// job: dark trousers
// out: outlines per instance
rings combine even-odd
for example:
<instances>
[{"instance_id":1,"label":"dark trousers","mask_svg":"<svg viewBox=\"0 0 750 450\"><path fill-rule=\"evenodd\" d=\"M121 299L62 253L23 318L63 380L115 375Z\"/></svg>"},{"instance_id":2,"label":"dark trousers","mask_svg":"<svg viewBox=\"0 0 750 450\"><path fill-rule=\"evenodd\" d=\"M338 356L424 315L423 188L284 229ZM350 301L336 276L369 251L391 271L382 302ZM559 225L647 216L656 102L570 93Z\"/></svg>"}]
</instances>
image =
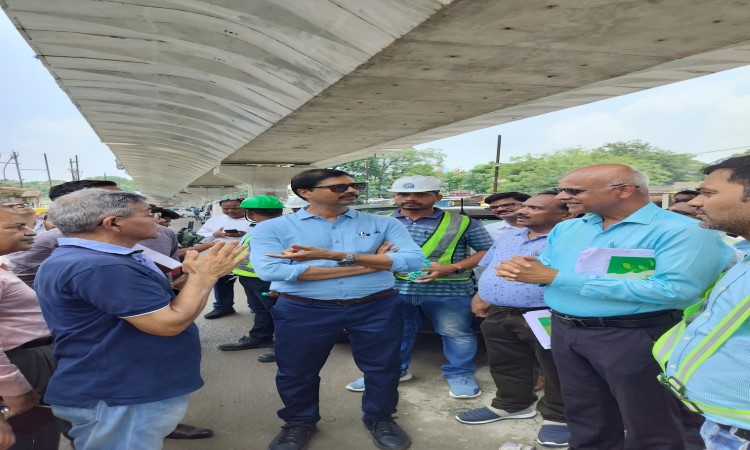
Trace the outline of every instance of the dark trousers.
<instances>
[{"instance_id":1,"label":"dark trousers","mask_svg":"<svg viewBox=\"0 0 750 450\"><path fill-rule=\"evenodd\" d=\"M233 273L219 278L215 284L213 290L215 300L213 304L213 308L232 308L234 304L234 287L235 279L239 277Z\"/></svg>"},{"instance_id":2,"label":"dark trousers","mask_svg":"<svg viewBox=\"0 0 750 450\"><path fill-rule=\"evenodd\" d=\"M533 391L537 380L535 373L535 364L537 361L546 375L545 394L536 406L544 419L559 422L566 422L564 408L557 371L551 352L541 346L522 315L504 313L497 307L491 306L481 328L486 345L491 374L497 388L496 396L491 402L492 407L501 409L514 408L524 409L532 405L537 398Z\"/></svg>"},{"instance_id":3,"label":"dark trousers","mask_svg":"<svg viewBox=\"0 0 750 450\"><path fill-rule=\"evenodd\" d=\"M278 368L276 379L277 389L285 406L278 411L279 418L290 424L311 424L319 421L319 373L343 329L348 329L354 361L359 369L364 373L366 388L361 402L365 420L379 420L388 418L395 412L398 399L398 382L400 374L400 359L399 350L403 328L403 305L398 295L359 305L331 305L287 299L281 296L272 310L276 331L276 361Z\"/></svg>"},{"instance_id":4,"label":"dark trousers","mask_svg":"<svg viewBox=\"0 0 750 450\"><path fill-rule=\"evenodd\" d=\"M274 332L274 325L271 313L271 309L275 303L275 299L266 295L262 295L268 293L271 284L258 278L239 276L239 280L246 294L249 307L254 312L254 322L249 334L252 339L262 341L272 341Z\"/></svg>"},{"instance_id":5,"label":"dark trousers","mask_svg":"<svg viewBox=\"0 0 750 450\"><path fill-rule=\"evenodd\" d=\"M15 418L20 421L31 418L39 422L35 424L24 423L22 431L14 429L16 437L16 443L9 448L12 450L58 450L60 438L62 432L70 429L70 424L66 422L51 416L51 411L46 415L47 411L39 409L38 411L29 411ZM57 365L52 353L53 345L47 345L25 349L14 349L6 352L6 356L21 372L34 389L43 396L48 384L49 380Z\"/></svg>"},{"instance_id":6,"label":"dark trousers","mask_svg":"<svg viewBox=\"0 0 750 450\"><path fill-rule=\"evenodd\" d=\"M658 382L657 377L661 371L651 352L655 340L674 324L640 328L590 327L573 327L565 324L553 315L552 326L552 350L560 378L568 425L571 432L570 450L684 450L686 445L676 398Z\"/></svg>"}]
</instances>

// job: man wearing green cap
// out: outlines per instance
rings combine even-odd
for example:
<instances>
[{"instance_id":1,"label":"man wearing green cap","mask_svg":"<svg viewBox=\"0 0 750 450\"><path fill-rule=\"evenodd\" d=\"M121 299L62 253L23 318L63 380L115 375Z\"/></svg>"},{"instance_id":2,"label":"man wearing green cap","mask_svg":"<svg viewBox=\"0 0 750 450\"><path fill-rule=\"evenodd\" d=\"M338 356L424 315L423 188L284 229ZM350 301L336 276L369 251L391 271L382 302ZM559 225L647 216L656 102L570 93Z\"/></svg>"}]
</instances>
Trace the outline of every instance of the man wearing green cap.
<instances>
[{"instance_id":1,"label":"man wearing green cap","mask_svg":"<svg viewBox=\"0 0 750 450\"><path fill-rule=\"evenodd\" d=\"M276 299L268 295L270 283L259 278L248 258L242 261L233 272L239 280L245 291L248 300L248 304L255 316L253 326L247 335L240 338L237 342L221 344L217 347L223 351L234 351L268 347L272 345L273 341L274 326L270 311ZM247 245L250 249L250 240L255 224L281 216L284 206L278 198L270 196L252 196L241 202L240 208L244 209L246 218L253 222L248 231L241 240L241 245ZM267 359L267 355L260 355ZM267 362L264 358L263 362Z\"/></svg>"}]
</instances>

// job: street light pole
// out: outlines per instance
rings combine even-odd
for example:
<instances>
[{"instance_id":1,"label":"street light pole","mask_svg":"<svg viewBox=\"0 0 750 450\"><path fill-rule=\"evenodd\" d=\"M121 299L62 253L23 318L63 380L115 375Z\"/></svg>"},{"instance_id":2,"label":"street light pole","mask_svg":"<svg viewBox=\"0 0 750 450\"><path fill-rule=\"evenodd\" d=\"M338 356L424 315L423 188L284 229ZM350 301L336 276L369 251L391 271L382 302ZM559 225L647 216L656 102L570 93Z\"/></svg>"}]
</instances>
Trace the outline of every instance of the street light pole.
<instances>
[{"instance_id":1,"label":"street light pole","mask_svg":"<svg viewBox=\"0 0 750 450\"><path fill-rule=\"evenodd\" d=\"M493 193L497 193L498 189L498 183L500 163L501 141L501 135L498 135L497 143L496 156L494 171L493 189Z\"/></svg>"}]
</instances>

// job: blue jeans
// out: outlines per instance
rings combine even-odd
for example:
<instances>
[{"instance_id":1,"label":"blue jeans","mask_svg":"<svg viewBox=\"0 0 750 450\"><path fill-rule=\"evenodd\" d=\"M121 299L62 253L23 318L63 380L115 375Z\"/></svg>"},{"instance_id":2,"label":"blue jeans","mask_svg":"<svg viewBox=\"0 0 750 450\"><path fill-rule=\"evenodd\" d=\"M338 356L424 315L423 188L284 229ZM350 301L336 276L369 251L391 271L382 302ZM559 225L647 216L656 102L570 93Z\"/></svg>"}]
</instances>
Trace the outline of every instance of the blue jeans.
<instances>
[{"instance_id":1,"label":"blue jeans","mask_svg":"<svg viewBox=\"0 0 750 450\"><path fill-rule=\"evenodd\" d=\"M76 450L157 450L162 448L164 437L173 431L186 412L188 404L188 394L177 397L149 403L121 406L108 406L103 400L90 408L82 408L52 405L53 413L58 417L73 423L69 434L73 439Z\"/></svg>"},{"instance_id":2,"label":"blue jeans","mask_svg":"<svg viewBox=\"0 0 750 450\"><path fill-rule=\"evenodd\" d=\"M701 435L704 439L707 450L748 450L750 447L750 441L737 437L731 434L730 431L720 428L716 422L707 419L701 429Z\"/></svg>"},{"instance_id":3,"label":"blue jeans","mask_svg":"<svg viewBox=\"0 0 750 450\"><path fill-rule=\"evenodd\" d=\"M319 374L343 328L349 331L352 355L357 366L364 374L367 386L362 398L363 419L369 421L390 418L395 411L398 400L399 358L399 345L403 325L401 300L396 295L368 303L348 305L340 305L306 302L288 299L282 295L272 309L275 328L275 348L277 367L276 383L278 392L285 406L278 411L278 417L290 424L311 424L319 421Z\"/></svg>"},{"instance_id":4,"label":"blue jeans","mask_svg":"<svg viewBox=\"0 0 750 450\"><path fill-rule=\"evenodd\" d=\"M234 274L229 274L219 278L213 288L214 296L215 300L213 304L213 309L222 308L232 308L234 304L234 284L238 276Z\"/></svg>"},{"instance_id":5,"label":"blue jeans","mask_svg":"<svg viewBox=\"0 0 750 450\"><path fill-rule=\"evenodd\" d=\"M404 309L404 331L401 344L401 371L407 370L411 360L411 351L416 341L417 333L421 325L420 309L432 321L435 330L443 339L443 352L448 363L442 366L443 377L458 375L473 374L476 369L474 360L477 350L477 337L472 328L473 316L471 309L471 296L459 296L455 297L439 296L399 295L403 303Z\"/></svg>"}]
</instances>

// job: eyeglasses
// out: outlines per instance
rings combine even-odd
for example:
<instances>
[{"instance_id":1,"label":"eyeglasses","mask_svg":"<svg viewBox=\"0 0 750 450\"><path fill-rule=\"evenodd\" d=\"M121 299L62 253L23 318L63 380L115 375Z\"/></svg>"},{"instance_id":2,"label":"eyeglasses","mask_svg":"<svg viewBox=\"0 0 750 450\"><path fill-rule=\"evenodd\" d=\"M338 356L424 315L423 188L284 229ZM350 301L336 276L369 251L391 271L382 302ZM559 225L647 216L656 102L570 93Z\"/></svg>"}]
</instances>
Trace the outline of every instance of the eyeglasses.
<instances>
[{"instance_id":1,"label":"eyeglasses","mask_svg":"<svg viewBox=\"0 0 750 450\"><path fill-rule=\"evenodd\" d=\"M563 188L559 188L559 191L567 194L571 196L576 196L593 189L601 189L599 188L585 189ZM619 183L621 184L616 184L605 186L605 188L618 187L626 185L630 185L632 184L626 183ZM638 185L632 185L635 189L641 187Z\"/></svg>"},{"instance_id":2,"label":"eyeglasses","mask_svg":"<svg viewBox=\"0 0 750 450\"><path fill-rule=\"evenodd\" d=\"M367 182L353 182L355 183L342 184L338 184L323 186L314 186L307 189L326 188L332 192L337 193L342 193L346 192L350 187L358 191L364 190L367 186Z\"/></svg>"},{"instance_id":3,"label":"eyeglasses","mask_svg":"<svg viewBox=\"0 0 750 450\"><path fill-rule=\"evenodd\" d=\"M484 208L487 210L493 211L499 209L506 209L515 207L520 206L520 203L514 203L507 203L491 206Z\"/></svg>"}]
</instances>

